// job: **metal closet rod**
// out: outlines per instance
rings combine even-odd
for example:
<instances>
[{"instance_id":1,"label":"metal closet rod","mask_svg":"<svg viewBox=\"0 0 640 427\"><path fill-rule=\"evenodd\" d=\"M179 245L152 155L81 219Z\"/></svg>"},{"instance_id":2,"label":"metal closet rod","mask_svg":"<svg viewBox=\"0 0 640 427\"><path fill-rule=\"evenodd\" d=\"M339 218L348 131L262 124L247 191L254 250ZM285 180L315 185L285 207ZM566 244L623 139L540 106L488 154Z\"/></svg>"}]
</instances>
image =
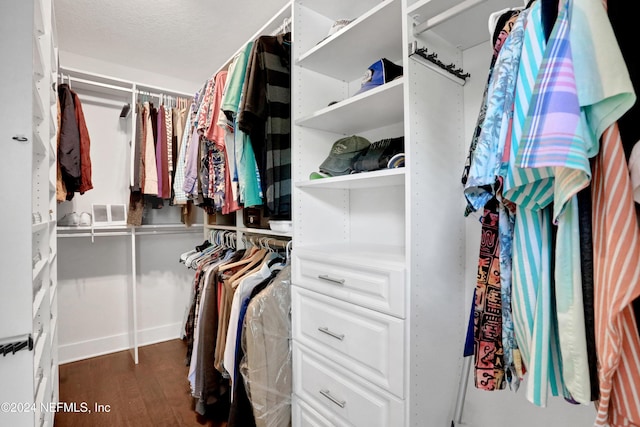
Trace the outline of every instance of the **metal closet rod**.
<instances>
[{"instance_id":1,"label":"metal closet rod","mask_svg":"<svg viewBox=\"0 0 640 427\"><path fill-rule=\"evenodd\" d=\"M488 0L465 0L433 17L428 19L420 24L414 26L413 31L414 36L417 36L449 20L482 3Z\"/></svg>"},{"instance_id":2,"label":"metal closet rod","mask_svg":"<svg viewBox=\"0 0 640 427\"><path fill-rule=\"evenodd\" d=\"M96 86L112 89L124 91L131 93L135 90L141 92L153 91L159 93L147 93L152 96L171 95L192 98L194 94L169 89L118 78L108 75L89 72L73 68L60 67L59 71L62 76L70 78L75 81ZM91 78L109 81L115 84L98 82L97 80L91 80ZM90 79L85 79L81 77L75 77L79 75L85 76Z\"/></svg>"}]
</instances>

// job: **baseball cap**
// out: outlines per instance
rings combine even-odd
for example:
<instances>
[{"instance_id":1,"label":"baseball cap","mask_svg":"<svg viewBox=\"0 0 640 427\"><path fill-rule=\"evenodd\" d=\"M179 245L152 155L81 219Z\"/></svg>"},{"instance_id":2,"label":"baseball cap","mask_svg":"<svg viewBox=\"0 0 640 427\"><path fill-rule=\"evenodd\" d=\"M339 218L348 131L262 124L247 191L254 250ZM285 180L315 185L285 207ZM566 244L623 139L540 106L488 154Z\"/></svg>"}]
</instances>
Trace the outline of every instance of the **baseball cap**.
<instances>
[{"instance_id":1,"label":"baseball cap","mask_svg":"<svg viewBox=\"0 0 640 427\"><path fill-rule=\"evenodd\" d=\"M362 81L361 88L354 94L356 95L389 82L403 75L403 67L395 64L386 58L382 58L371 65L368 69Z\"/></svg>"},{"instance_id":2,"label":"baseball cap","mask_svg":"<svg viewBox=\"0 0 640 427\"><path fill-rule=\"evenodd\" d=\"M404 137L400 137L383 139L372 143L360 157L354 163L353 168L355 172L372 171L387 168L390 159L395 155L404 151Z\"/></svg>"},{"instance_id":3,"label":"baseball cap","mask_svg":"<svg viewBox=\"0 0 640 427\"><path fill-rule=\"evenodd\" d=\"M337 140L333 145L329 155L322 163L319 168L320 172L333 176L347 175L352 172L354 163L361 153L371 144L366 138L354 135Z\"/></svg>"}]
</instances>

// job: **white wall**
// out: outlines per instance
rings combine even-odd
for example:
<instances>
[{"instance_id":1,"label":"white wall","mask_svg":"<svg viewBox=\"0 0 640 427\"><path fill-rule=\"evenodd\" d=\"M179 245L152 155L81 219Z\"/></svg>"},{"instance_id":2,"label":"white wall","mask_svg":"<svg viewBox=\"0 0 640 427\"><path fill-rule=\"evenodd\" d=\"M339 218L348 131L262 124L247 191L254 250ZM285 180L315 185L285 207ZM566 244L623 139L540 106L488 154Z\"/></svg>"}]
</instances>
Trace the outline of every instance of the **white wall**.
<instances>
[{"instance_id":1,"label":"white wall","mask_svg":"<svg viewBox=\"0 0 640 427\"><path fill-rule=\"evenodd\" d=\"M59 353L62 363L129 348L131 340L130 331L133 322L130 314L132 306L131 253L129 236L98 237L93 244L90 238L58 238L58 257ZM178 338L194 274L178 262L179 255L205 240L202 233L185 233L175 235L137 236L137 260L138 282L137 305L139 338L142 344ZM76 194L73 200L58 205L58 219L68 212L91 212L91 203L128 203L131 114L127 120L119 118L121 107L131 99L126 95L104 95L74 86L80 96L91 140L92 177L94 188L83 195ZM137 70L71 55L61 55L62 65L111 75L177 90L193 90L195 85L153 73L136 74ZM144 223L179 223L180 208L166 205L162 210L146 210ZM196 222L202 223L202 214Z\"/></svg>"},{"instance_id":2,"label":"white wall","mask_svg":"<svg viewBox=\"0 0 640 427\"><path fill-rule=\"evenodd\" d=\"M520 390L516 393L508 390L489 392L476 389L473 384L473 371L470 376L463 420L465 425L477 427L491 426L496 427L541 427L585 427L592 426L595 418L594 406L578 406L567 403L562 398L550 397L548 408L538 408L525 399L526 383L521 385ZM486 81L491 53L491 48L488 42L464 51L463 58L465 71L471 72L472 77L464 87L465 105L465 141L470 142L477 118ZM466 281L465 318L467 318L475 287L480 239L480 225L476 216L467 218L466 227L467 236L466 267L465 273Z\"/></svg>"},{"instance_id":3,"label":"white wall","mask_svg":"<svg viewBox=\"0 0 640 427\"><path fill-rule=\"evenodd\" d=\"M194 81L175 77L162 74L162 69L155 72L134 68L121 64L117 64L90 57L79 55L71 52L59 50L60 66L66 68L73 68L89 72L106 75L139 83L187 93L195 93L204 83L204 81ZM184 64L186 68L190 64ZM212 69L211 74L216 70Z\"/></svg>"}]
</instances>

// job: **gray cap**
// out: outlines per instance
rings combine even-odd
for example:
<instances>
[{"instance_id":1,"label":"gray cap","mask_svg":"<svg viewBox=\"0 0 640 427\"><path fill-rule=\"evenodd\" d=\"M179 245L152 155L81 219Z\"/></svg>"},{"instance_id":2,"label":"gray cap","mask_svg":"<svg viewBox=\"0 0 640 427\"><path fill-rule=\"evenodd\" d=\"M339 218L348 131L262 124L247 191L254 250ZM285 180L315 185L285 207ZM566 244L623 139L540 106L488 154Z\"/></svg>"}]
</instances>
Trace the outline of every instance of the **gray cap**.
<instances>
[{"instance_id":1,"label":"gray cap","mask_svg":"<svg viewBox=\"0 0 640 427\"><path fill-rule=\"evenodd\" d=\"M353 169L353 164L358 157L363 152L369 147L370 143L366 138L354 135L340 139L335 142L328 157L319 167L320 172L333 176L337 176L350 174Z\"/></svg>"}]
</instances>

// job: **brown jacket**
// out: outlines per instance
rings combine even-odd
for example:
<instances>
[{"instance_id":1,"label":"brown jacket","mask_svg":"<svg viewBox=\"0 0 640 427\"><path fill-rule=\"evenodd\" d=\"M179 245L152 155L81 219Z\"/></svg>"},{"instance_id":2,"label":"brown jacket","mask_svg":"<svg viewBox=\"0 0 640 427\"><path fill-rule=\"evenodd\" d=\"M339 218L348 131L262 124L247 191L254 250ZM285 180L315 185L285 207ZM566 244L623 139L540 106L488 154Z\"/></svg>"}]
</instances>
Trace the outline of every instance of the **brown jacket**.
<instances>
[{"instance_id":1,"label":"brown jacket","mask_svg":"<svg viewBox=\"0 0 640 427\"><path fill-rule=\"evenodd\" d=\"M80 194L93 189L92 180L92 172L90 152L90 139L83 112L81 102L78 96L75 92L71 91L75 107L75 114L79 132L80 144L80 156L81 178L79 189Z\"/></svg>"}]
</instances>

